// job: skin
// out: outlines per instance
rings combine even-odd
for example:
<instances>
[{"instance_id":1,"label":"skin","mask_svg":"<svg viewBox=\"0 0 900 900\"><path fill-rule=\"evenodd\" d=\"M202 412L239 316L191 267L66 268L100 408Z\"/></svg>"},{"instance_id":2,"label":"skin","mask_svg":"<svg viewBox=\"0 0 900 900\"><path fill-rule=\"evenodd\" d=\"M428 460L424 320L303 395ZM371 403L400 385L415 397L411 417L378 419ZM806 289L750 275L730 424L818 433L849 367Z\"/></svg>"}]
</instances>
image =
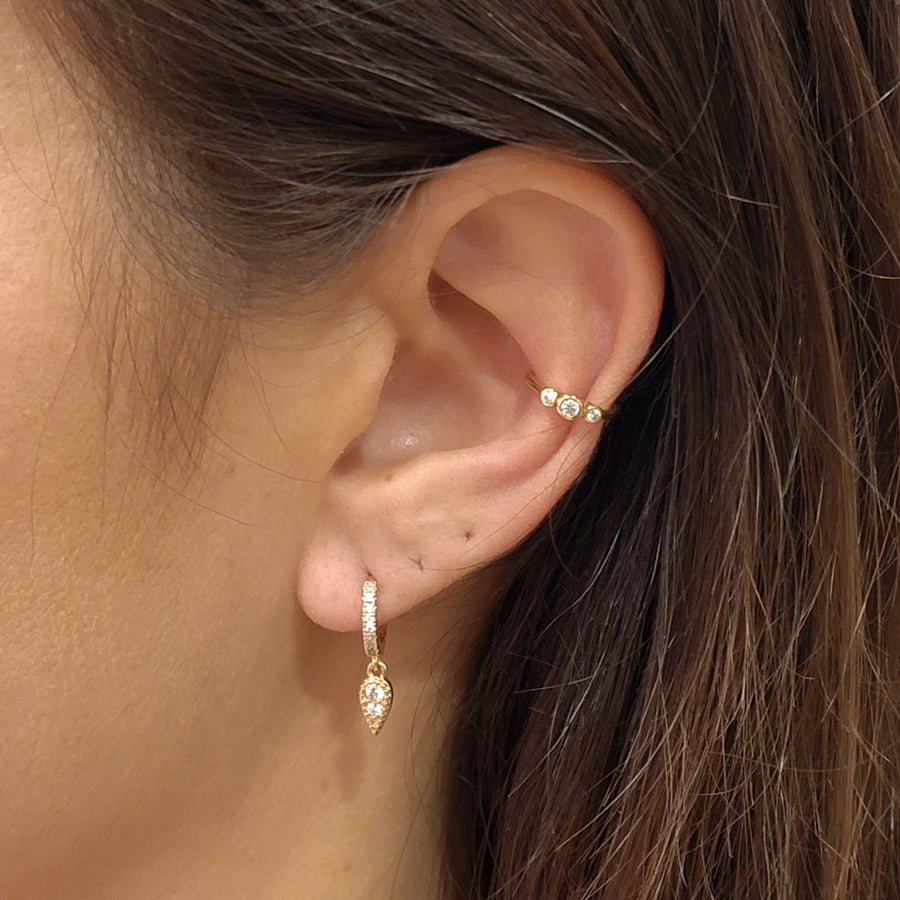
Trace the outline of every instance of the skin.
<instances>
[{"instance_id":1,"label":"skin","mask_svg":"<svg viewBox=\"0 0 900 900\"><path fill-rule=\"evenodd\" d=\"M109 314L120 303L116 275L94 277L89 297L80 275L117 264L94 136L83 109L4 3L0 15L5 51L1 62L0 267L0 448L4 483L0 499L0 708L5 722L0 741L0 895L20 897L282 896L299 880L317 897L348 878L347 897L389 881L401 897L426 880L434 837L428 816L431 740L417 739L423 770L410 772L411 747L393 747L390 732L382 736L370 765L396 754L384 783L373 787L359 761L369 741L354 700L363 662L358 635L330 634L299 620L295 594L296 549L313 525L323 476L335 451L317 391L340 392L349 367L335 364L376 337L361 313L349 326L335 315L305 322L301 333L277 336L285 345L304 344L303 363L291 365L290 378L307 385L303 390L267 390L268 408L258 400L260 384L283 376L274 348L256 373L240 353L224 350L227 390L214 392L201 479L191 474L184 453L164 466L145 435L154 411L135 394L134 381L148 369L118 349ZM345 831L379 820L371 870L344 849ZM415 681L422 645L406 659L395 653L394 669ZM131 302L141 306L159 282L150 277L131 288ZM293 850L313 833L320 850L314 865ZM412 703L394 711L412 729L416 708ZM294 417L277 434L273 425L289 406ZM377 814L388 791L396 817ZM423 686L426 710L417 720L420 728L432 718ZM111 353L117 368L111 384L108 369ZM293 429L315 439L294 440Z\"/></svg>"},{"instance_id":2,"label":"skin","mask_svg":"<svg viewBox=\"0 0 900 900\"><path fill-rule=\"evenodd\" d=\"M234 323L207 314L202 290L172 284L149 251L136 263L125 246L90 118L37 40L0 0L0 141L0 710L0 895L21 898L427 897L435 893L441 857L439 781L447 720L493 590L505 577L501 559L541 520L586 462L601 430L565 423L539 405L521 373L532 367L567 388L609 403L629 380L652 340L662 296L662 263L652 230L614 184L561 162L513 151L472 161L430 184L341 277L302 304L302 314ZM359 589L367 572L377 573L391 627L386 656L397 698L390 720L375 740L366 731L355 697L365 666L358 630ZM535 207L560 223L558 246L523 224ZM197 372L215 371L198 416ZM603 256L574 239L595 226ZM428 295L433 272L449 286L440 299ZM594 280L617 288L594 295ZM541 314L552 299L555 319Z\"/></svg>"}]
</instances>

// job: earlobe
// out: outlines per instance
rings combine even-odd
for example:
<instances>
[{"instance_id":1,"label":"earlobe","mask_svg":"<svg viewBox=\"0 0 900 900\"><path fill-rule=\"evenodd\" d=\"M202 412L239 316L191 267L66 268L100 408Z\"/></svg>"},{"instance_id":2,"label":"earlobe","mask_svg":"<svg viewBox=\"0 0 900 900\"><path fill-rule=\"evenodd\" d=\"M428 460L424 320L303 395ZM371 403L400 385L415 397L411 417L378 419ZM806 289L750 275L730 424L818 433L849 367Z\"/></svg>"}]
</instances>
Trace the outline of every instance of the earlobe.
<instances>
[{"instance_id":1,"label":"earlobe","mask_svg":"<svg viewBox=\"0 0 900 900\"><path fill-rule=\"evenodd\" d=\"M602 429L602 418L585 410L610 408L643 361L655 334L663 298L663 259L652 228L633 200L603 175L556 158L518 149L500 147L451 167L426 184L376 241L367 276L367 291L394 321L398 342L375 416L333 465L316 534L300 564L299 601L312 620L335 630L359 629L358 587L370 575L379 580L383 621L399 616L463 576L508 552L540 522L585 466ZM550 388L580 401L561 408L536 389Z\"/></svg>"}]
</instances>

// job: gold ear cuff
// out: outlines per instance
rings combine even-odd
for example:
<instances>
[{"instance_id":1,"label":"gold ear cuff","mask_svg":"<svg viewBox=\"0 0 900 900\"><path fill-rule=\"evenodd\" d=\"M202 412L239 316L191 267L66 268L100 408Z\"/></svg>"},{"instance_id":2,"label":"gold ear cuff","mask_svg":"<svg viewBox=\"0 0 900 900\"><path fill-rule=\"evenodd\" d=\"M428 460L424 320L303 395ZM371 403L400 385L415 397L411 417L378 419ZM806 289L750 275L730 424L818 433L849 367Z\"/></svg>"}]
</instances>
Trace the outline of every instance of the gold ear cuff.
<instances>
[{"instance_id":1,"label":"gold ear cuff","mask_svg":"<svg viewBox=\"0 0 900 900\"><path fill-rule=\"evenodd\" d=\"M541 403L548 408L555 408L557 414L568 421L572 421L582 418L590 424L599 424L602 420L611 418L611 410L581 399L574 395L561 392L553 387L541 386L533 372L527 375L528 384L539 392Z\"/></svg>"}]
</instances>

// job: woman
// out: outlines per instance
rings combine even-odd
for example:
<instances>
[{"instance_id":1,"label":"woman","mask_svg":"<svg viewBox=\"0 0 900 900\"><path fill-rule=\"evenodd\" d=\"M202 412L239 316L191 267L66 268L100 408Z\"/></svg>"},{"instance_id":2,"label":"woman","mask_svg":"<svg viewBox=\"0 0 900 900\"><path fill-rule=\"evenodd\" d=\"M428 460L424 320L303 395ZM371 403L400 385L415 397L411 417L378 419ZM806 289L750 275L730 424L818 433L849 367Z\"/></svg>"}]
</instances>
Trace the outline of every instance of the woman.
<instances>
[{"instance_id":1,"label":"woman","mask_svg":"<svg viewBox=\"0 0 900 900\"><path fill-rule=\"evenodd\" d=\"M894 2L504 2L148 0L3 0L2 19L2 498L0 896L12 898L883 898L898 897L898 395L900 10Z\"/></svg>"}]
</instances>

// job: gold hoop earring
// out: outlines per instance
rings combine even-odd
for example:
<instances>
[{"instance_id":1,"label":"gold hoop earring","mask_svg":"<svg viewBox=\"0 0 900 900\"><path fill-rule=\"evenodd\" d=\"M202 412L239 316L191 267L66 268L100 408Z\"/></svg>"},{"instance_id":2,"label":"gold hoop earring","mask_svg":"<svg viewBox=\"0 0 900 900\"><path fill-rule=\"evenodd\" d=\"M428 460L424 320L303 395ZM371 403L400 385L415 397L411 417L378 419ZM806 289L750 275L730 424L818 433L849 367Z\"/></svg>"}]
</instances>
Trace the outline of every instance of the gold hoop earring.
<instances>
[{"instance_id":1,"label":"gold hoop earring","mask_svg":"<svg viewBox=\"0 0 900 900\"><path fill-rule=\"evenodd\" d=\"M599 424L602 420L611 418L611 410L581 399L572 394L564 393L553 387L543 386L538 382L535 375L532 371L527 377L528 384L539 393L542 404L549 408L554 408L559 416L568 421L572 421L582 418L590 424Z\"/></svg>"},{"instance_id":2,"label":"gold hoop earring","mask_svg":"<svg viewBox=\"0 0 900 900\"><path fill-rule=\"evenodd\" d=\"M373 579L368 579L363 583L362 598L362 632L364 651L369 658L366 677L360 686L359 699L363 714L373 735L378 733L386 721L391 708L393 697L392 686L386 677L387 667L381 657L383 644L379 636L377 621L377 582Z\"/></svg>"}]
</instances>

